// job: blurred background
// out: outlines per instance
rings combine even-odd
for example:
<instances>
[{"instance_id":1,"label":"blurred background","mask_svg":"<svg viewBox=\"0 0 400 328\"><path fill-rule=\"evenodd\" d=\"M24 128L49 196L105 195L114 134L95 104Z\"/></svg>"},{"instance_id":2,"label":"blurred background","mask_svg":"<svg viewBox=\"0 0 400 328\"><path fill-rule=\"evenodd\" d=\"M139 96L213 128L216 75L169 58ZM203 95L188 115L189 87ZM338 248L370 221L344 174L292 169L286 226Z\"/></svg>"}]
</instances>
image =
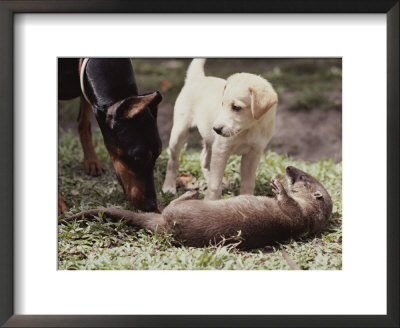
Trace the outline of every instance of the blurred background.
<instances>
[{"instance_id":1,"label":"blurred background","mask_svg":"<svg viewBox=\"0 0 400 328\"><path fill-rule=\"evenodd\" d=\"M240 72L246 72L260 75L270 81L279 95L279 99L275 134L267 148L281 154L285 153L298 160L314 161L322 159L331 159L335 162L340 162L342 158L342 62L340 58L322 58L242 59L209 58L205 66L206 75L226 78L232 74ZM147 58L132 60L138 86L141 94L159 89L165 98L159 107L158 124L163 147L167 147L172 126L174 103L184 83L186 71L191 59L177 58L160 59ZM69 131L77 135L77 120L79 109L79 99L59 102L59 134ZM186 150L201 150L201 138L196 129L192 129ZM92 129L99 128L93 115L92 120Z\"/></svg>"}]
</instances>

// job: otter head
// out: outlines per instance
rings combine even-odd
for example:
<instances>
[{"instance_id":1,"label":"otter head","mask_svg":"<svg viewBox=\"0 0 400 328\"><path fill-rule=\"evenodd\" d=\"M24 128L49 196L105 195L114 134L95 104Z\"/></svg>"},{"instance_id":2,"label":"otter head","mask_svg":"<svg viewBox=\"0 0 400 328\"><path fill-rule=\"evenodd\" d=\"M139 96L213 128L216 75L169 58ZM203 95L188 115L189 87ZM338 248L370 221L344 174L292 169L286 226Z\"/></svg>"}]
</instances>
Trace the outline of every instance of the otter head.
<instances>
[{"instance_id":1,"label":"otter head","mask_svg":"<svg viewBox=\"0 0 400 328\"><path fill-rule=\"evenodd\" d=\"M155 162L159 155L162 148L157 126L157 108L162 99L161 95L158 91L148 94L129 97L110 106L106 113L99 111L95 112L97 120L103 133L104 142L109 153L118 179L124 191L126 198L137 208L144 211L157 211L157 205L153 173Z\"/></svg>"},{"instance_id":2,"label":"otter head","mask_svg":"<svg viewBox=\"0 0 400 328\"><path fill-rule=\"evenodd\" d=\"M289 190L292 195L297 198L302 198L313 201L313 204L315 204L325 212L327 210L330 216L332 209L332 201L329 194L324 187L320 182L310 175L292 166L288 166L286 169L286 178Z\"/></svg>"}]
</instances>

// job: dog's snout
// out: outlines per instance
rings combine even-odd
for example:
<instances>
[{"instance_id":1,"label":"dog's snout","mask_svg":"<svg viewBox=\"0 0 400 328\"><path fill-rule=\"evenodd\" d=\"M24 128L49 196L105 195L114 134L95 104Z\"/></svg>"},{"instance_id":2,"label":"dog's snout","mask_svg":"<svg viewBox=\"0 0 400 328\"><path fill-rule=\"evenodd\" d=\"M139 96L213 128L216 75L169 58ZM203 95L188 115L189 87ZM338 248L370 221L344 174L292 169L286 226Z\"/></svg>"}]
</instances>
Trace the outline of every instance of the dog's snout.
<instances>
[{"instance_id":1,"label":"dog's snout","mask_svg":"<svg viewBox=\"0 0 400 328\"><path fill-rule=\"evenodd\" d=\"M159 212L157 205L155 202L152 202L148 204L144 204L140 209L143 211L148 212Z\"/></svg>"},{"instance_id":2,"label":"dog's snout","mask_svg":"<svg viewBox=\"0 0 400 328\"><path fill-rule=\"evenodd\" d=\"M221 135L222 133L223 127L213 127L213 129L217 134Z\"/></svg>"}]
</instances>

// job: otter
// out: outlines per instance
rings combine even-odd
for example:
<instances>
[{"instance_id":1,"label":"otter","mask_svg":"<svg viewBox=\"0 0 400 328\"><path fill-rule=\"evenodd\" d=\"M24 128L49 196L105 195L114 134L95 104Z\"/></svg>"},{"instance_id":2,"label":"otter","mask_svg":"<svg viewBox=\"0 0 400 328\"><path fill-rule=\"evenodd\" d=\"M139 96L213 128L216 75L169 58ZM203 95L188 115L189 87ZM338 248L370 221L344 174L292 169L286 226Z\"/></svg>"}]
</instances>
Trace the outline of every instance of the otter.
<instances>
[{"instance_id":1,"label":"otter","mask_svg":"<svg viewBox=\"0 0 400 328\"><path fill-rule=\"evenodd\" d=\"M156 232L164 232L172 234L174 239L187 246L198 247L206 246L214 242L218 242L224 239L233 242L235 236L240 236L239 249L254 249L309 233L314 233L325 227L332 212L332 199L321 183L310 175L290 165L285 171L288 193L276 177L271 179L271 186L275 197L242 195L227 199L215 200L197 200L198 192L194 191L189 191L171 202L161 213L137 213L125 210L107 208L84 211L63 220L70 221L85 217L92 218L102 212L113 220L125 220L128 224Z\"/></svg>"}]
</instances>

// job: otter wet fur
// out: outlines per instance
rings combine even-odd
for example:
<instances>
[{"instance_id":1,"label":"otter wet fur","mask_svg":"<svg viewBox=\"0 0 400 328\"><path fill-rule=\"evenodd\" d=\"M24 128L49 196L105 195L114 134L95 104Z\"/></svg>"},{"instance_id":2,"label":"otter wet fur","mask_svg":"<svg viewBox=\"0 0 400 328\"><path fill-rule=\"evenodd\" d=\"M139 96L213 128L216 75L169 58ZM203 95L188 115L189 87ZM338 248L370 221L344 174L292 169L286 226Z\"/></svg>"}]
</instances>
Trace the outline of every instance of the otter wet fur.
<instances>
[{"instance_id":1,"label":"otter wet fur","mask_svg":"<svg viewBox=\"0 0 400 328\"><path fill-rule=\"evenodd\" d=\"M324 228L327 224L332 212L332 199L322 184L312 176L290 165L286 170L287 192L276 178L271 178L271 186L275 197L243 195L221 200L196 200L198 193L194 191L189 191L173 201L160 213L137 213L125 210L105 208L85 211L60 221L73 221L83 216L88 218L97 216L100 211L113 220L125 220L128 224L156 232L166 232L172 234L176 240L187 246L200 247L219 242L225 238L228 243L233 241L235 236L240 236L241 243L237 247L241 249L249 249L260 248L275 242L288 240L309 233L317 232Z\"/></svg>"}]
</instances>

